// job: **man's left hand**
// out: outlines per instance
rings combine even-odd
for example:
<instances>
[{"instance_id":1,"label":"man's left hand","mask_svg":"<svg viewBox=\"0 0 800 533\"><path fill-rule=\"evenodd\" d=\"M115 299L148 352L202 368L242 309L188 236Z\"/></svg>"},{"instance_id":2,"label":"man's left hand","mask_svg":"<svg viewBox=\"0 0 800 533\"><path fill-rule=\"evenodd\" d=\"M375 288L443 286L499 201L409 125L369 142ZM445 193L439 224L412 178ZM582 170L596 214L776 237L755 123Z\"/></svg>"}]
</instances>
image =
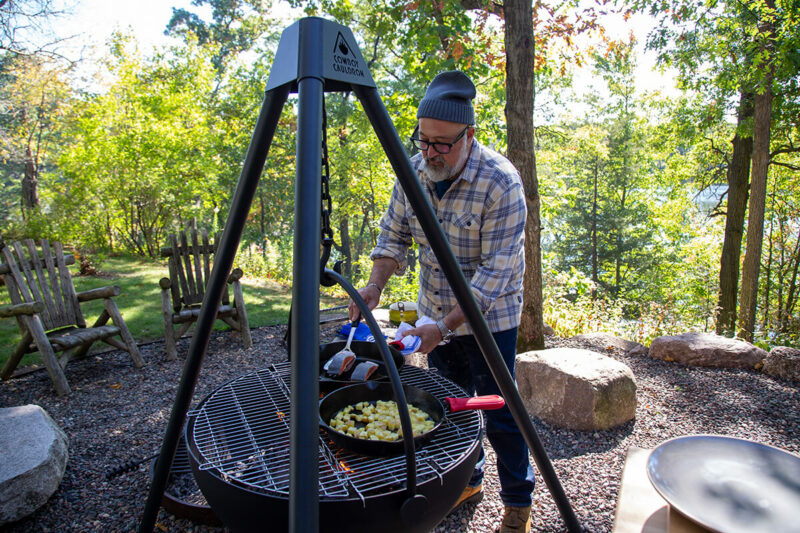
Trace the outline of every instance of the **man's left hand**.
<instances>
[{"instance_id":1,"label":"man's left hand","mask_svg":"<svg viewBox=\"0 0 800 533\"><path fill-rule=\"evenodd\" d=\"M420 337L421 344L417 351L420 353L426 354L433 350L442 340L441 332L436 324L427 324L406 331L403 337L411 335Z\"/></svg>"}]
</instances>

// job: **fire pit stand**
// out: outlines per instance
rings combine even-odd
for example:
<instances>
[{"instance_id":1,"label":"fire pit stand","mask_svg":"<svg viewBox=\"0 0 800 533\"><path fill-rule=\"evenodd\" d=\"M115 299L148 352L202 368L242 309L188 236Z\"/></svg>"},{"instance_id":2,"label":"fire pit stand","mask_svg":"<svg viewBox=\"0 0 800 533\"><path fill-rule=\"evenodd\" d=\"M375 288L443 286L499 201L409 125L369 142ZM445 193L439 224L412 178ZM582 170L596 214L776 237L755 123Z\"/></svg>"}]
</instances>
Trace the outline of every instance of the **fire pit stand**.
<instances>
[{"instance_id":1,"label":"fire pit stand","mask_svg":"<svg viewBox=\"0 0 800 533\"><path fill-rule=\"evenodd\" d=\"M266 88L266 92L222 236L165 434L139 529L141 533L152 531L210 336L217 309L283 107L290 91L298 93L297 153L296 162L294 256L292 304L291 365L290 491L288 506L288 530L294 532L319 532L318 410L319 287L323 273L320 264L321 201L323 93L327 91L353 91L361 102L404 191L416 214L457 300L474 332L478 344L570 532L579 532L581 528L531 421L497 346L452 252L379 95L352 33L348 28L320 18L309 17L297 21L283 32Z\"/></svg>"}]
</instances>

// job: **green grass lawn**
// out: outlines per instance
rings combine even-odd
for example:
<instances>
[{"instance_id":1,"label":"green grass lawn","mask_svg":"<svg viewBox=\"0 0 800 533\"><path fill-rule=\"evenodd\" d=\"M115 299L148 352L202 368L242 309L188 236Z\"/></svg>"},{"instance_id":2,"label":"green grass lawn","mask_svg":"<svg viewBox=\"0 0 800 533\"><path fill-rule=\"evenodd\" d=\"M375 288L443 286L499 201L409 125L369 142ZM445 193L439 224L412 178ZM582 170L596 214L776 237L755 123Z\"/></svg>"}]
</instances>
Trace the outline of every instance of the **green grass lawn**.
<instances>
[{"instance_id":1,"label":"green grass lawn","mask_svg":"<svg viewBox=\"0 0 800 533\"><path fill-rule=\"evenodd\" d=\"M163 338L164 332L161 314L161 300L159 279L167 275L166 264L133 257L113 257L105 260L100 267L100 274L96 276L78 276L75 265L70 267L77 292L109 285L121 286L122 292L115 300L134 338L140 343ZM274 282L255 280L244 277L242 281L246 309L251 328L286 323L291 303L291 288ZM21 337L16 321L12 319L1 319L0 324L0 367L6 361ZM102 299L81 304L86 324L91 326L103 310ZM320 306L324 307L344 304L346 300L322 296ZM25 355L20 366L40 363L38 353ZM6 288L0 288L0 305L10 304ZM230 328L224 322L217 321L214 329L225 330ZM93 351L108 346L100 341L93 346Z\"/></svg>"}]
</instances>

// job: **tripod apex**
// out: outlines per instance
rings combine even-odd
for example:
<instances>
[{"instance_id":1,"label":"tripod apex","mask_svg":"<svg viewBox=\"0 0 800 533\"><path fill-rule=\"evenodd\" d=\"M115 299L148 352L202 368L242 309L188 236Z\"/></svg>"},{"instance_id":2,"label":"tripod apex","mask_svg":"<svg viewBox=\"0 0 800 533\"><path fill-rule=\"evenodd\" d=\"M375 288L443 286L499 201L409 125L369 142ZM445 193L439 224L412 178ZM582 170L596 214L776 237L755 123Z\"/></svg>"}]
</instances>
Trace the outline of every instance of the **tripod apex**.
<instances>
[{"instance_id":1,"label":"tripod apex","mask_svg":"<svg viewBox=\"0 0 800 533\"><path fill-rule=\"evenodd\" d=\"M291 83L291 91L296 93L298 80L307 77L316 77L323 81L325 91L350 91L353 84L368 87L376 87L354 35L348 27L320 17L306 17L296 21L285 29L282 34L266 87L267 91Z\"/></svg>"}]
</instances>

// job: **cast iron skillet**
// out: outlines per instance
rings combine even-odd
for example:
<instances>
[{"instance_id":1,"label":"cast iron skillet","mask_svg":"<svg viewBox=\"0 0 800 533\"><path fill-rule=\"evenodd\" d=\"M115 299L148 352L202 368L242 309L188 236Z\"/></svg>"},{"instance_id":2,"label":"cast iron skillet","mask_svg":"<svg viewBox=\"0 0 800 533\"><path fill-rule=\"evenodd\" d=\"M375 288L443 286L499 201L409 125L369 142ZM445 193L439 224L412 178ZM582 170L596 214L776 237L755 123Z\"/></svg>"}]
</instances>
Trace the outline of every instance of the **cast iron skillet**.
<instances>
[{"instance_id":1,"label":"cast iron skillet","mask_svg":"<svg viewBox=\"0 0 800 533\"><path fill-rule=\"evenodd\" d=\"M357 438L339 432L330 427L329 422L339 411L347 406L364 401L370 402L395 400L393 390L390 383L374 382L370 381L340 388L326 395L320 402L319 409L321 426L337 446L359 454L378 456L396 455L404 452L404 443L402 439L397 441L382 441ZM414 437L415 449L428 443L435 434L447 417L447 412L455 412L463 410L490 409L499 409L505 405L503 398L497 395L468 398L446 398L448 405L447 410L435 396L419 388L403 384L403 389L407 403L424 411L431 417L435 424L433 429L418 436Z\"/></svg>"},{"instance_id":2,"label":"cast iron skillet","mask_svg":"<svg viewBox=\"0 0 800 533\"><path fill-rule=\"evenodd\" d=\"M320 380L320 391L326 393L343 386L363 383L363 381L350 381L350 376L357 365L362 362L369 361L378 364L378 368L368 382L389 382L389 378L378 347L375 342L359 341L352 341L350 349L358 356L352 368L341 376L331 376L326 373L323 367L328 360L344 348L346 343L342 341L328 343L320 346L319 366ZM404 365L404 356L394 348L389 345L389 351L398 370Z\"/></svg>"}]
</instances>

